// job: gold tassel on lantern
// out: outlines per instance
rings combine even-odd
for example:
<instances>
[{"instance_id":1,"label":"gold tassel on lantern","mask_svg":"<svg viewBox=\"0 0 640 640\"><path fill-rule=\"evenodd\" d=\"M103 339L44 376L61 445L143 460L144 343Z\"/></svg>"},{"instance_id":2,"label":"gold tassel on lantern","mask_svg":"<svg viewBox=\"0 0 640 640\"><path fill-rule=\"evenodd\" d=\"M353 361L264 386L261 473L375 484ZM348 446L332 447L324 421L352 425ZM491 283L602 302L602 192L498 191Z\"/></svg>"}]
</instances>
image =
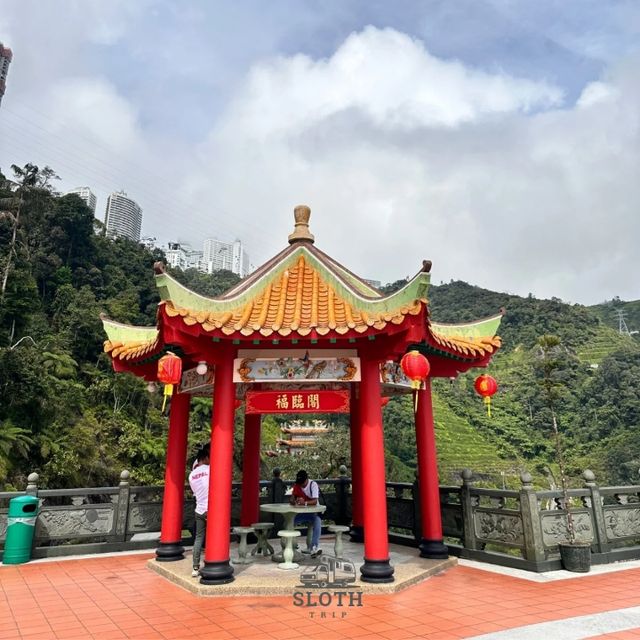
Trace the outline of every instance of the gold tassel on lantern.
<instances>
[{"instance_id":1,"label":"gold tassel on lantern","mask_svg":"<svg viewBox=\"0 0 640 640\"><path fill-rule=\"evenodd\" d=\"M158 361L157 375L158 381L164 384L162 411L164 414L167 398L173 395L174 386L180 383L182 375L182 362L180 358L171 352L169 352Z\"/></svg>"},{"instance_id":2,"label":"gold tassel on lantern","mask_svg":"<svg viewBox=\"0 0 640 640\"><path fill-rule=\"evenodd\" d=\"M164 387L163 398L163 402L161 412L164 413L166 405L167 399L167 398L172 396L173 395L173 391L174 385L172 384L166 384Z\"/></svg>"}]
</instances>

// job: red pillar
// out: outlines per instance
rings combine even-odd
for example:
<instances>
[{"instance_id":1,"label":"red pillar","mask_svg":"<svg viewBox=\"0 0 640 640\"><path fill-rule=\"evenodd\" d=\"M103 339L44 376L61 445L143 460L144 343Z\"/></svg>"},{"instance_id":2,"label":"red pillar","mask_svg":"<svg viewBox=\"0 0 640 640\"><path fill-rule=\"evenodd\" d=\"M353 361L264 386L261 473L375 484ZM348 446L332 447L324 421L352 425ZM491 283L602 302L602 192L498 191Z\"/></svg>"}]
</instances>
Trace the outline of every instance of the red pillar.
<instances>
[{"instance_id":1,"label":"red pillar","mask_svg":"<svg viewBox=\"0 0 640 640\"><path fill-rule=\"evenodd\" d=\"M439 483L430 378L427 378L424 389L420 389L417 393L418 404L415 419L419 490L422 522L422 539L419 546L421 557L439 559L448 557L448 549L443 543L439 489Z\"/></svg>"},{"instance_id":2,"label":"red pillar","mask_svg":"<svg viewBox=\"0 0 640 640\"><path fill-rule=\"evenodd\" d=\"M235 397L233 379L233 351L226 349L221 362L215 366L211 440L209 498L206 540L205 563L200 572L202 584L223 584L233 581L233 568L230 564L230 534L234 423L235 411Z\"/></svg>"},{"instance_id":3,"label":"red pillar","mask_svg":"<svg viewBox=\"0 0 640 640\"><path fill-rule=\"evenodd\" d=\"M244 431L242 492L241 519L241 526L248 526L259 521L260 457L261 416L257 414L245 414Z\"/></svg>"},{"instance_id":4,"label":"red pillar","mask_svg":"<svg viewBox=\"0 0 640 640\"><path fill-rule=\"evenodd\" d=\"M352 523L350 533L351 540L355 542L363 542L364 538L362 498L362 472L361 449L361 423L359 407L359 398L356 397L356 383L352 384L350 410L350 429L351 463L352 476L351 485L352 509Z\"/></svg>"},{"instance_id":5,"label":"red pillar","mask_svg":"<svg viewBox=\"0 0 640 640\"><path fill-rule=\"evenodd\" d=\"M360 449L362 469L362 496L364 535L364 563L360 570L363 582L393 582L393 568L390 564L389 559L384 450L379 362L363 354L361 358L362 378L360 386L360 408L361 428Z\"/></svg>"},{"instance_id":6,"label":"red pillar","mask_svg":"<svg viewBox=\"0 0 640 640\"><path fill-rule=\"evenodd\" d=\"M165 483L162 512L160 544L156 551L157 561L176 561L184 558L184 549L181 543L184 500L186 459L190 402L190 394L176 394L171 399L165 475Z\"/></svg>"}]
</instances>

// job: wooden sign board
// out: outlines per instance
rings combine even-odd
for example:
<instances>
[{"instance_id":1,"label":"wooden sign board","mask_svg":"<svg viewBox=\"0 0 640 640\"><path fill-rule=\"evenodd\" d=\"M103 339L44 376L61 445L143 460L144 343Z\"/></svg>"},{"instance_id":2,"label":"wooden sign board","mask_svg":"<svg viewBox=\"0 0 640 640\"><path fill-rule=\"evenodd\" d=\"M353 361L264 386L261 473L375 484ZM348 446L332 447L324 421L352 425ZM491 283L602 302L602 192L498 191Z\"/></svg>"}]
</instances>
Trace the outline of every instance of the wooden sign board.
<instances>
[{"instance_id":1,"label":"wooden sign board","mask_svg":"<svg viewBox=\"0 0 640 640\"><path fill-rule=\"evenodd\" d=\"M280 357L252 357L238 358L234 360L234 383L262 383L285 382L301 384L309 383L314 384L321 382L360 382L360 359L356 357L318 357L306 351L302 356L284 354Z\"/></svg>"},{"instance_id":2,"label":"wooden sign board","mask_svg":"<svg viewBox=\"0 0 640 640\"><path fill-rule=\"evenodd\" d=\"M349 391L319 390L292 390L290 391L246 391L245 414L271 414L292 413L296 414L313 413L350 413L350 395Z\"/></svg>"},{"instance_id":3,"label":"wooden sign board","mask_svg":"<svg viewBox=\"0 0 640 640\"><path fill-rule=\"evenodd\" d=\"M198 374L195 368L183 371L182 379L180 385L180 392L196 396L211 396L213 391L214 377L214 369L210 367L204 375Z\"/></svg>"}]
</instances>

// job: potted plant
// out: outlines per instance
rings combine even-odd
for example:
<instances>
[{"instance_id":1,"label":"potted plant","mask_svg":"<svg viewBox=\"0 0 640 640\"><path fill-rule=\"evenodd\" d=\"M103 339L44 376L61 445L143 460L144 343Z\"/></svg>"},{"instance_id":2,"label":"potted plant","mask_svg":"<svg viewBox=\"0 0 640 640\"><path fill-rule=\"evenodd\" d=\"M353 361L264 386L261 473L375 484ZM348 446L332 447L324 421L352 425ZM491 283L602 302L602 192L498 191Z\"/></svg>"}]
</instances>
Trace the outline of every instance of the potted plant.
<instances>
[{"instance_id":1,"label":"potted plant","mask_svg":"<svg viewBox=\"0 0 640 640\"><path fill-rule=\"evenodd\" d=\"M545 404L550 413L555 449L557 465L559 469L564 510L566 517L567 541L558 543L562 565L567 570L575 572L589 572L591 563L591 547L590 543L578 539L569 495L563 441L558 425L556 406L560 385L558 381L558 376L561 366L560 358L564 351L559 337L551 335L545 335L538 339L539 368Z\"/></svg>"}]
</instances>

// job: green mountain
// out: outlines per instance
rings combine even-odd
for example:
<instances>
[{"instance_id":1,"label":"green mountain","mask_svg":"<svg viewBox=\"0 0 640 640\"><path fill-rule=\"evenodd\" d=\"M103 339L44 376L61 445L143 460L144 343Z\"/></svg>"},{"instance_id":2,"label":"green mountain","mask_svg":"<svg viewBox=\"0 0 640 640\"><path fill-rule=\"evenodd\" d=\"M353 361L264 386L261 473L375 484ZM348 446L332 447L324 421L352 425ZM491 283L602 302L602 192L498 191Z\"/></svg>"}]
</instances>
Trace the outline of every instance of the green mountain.
<instances>
[{"instance_id":1,"label":"green mountain","mask_svg":"<svg viewBox=\"0 0 640 640\"><path fill-rule=\"evenodd\" d=\"M0 174L0 488L24 487L28 473L38 470L43 487L112 486L126 467L137 483L162 483L168 424L160 410L161 398L136 377L113 373L109 358L102 353L103 334L99 316L102 311L117 321L153 325L158 297L152 277L152 264L164 254L125 239L109 240L91 212L76 195L60 196L53 191L54 172L29 165L14 170L14 180ZM434 406L441 481L457 484L460 470L468 466L488 485L517 487L520 470L529 469L542 486L555 482L556 469L549 430L550 416L542 394L538 338L551 333L560 339L557 413L572 478L577 478L584 467L593 468L600 483L637 483L640 464L640 339L619 334L610 306L623 305L629 329L640 326L640 301L608 303L591 307L498 293L457 281L430 289L430 306L434 318L443 322L460 322L494 314L502 306L507 310L500 332L504 343L488 370L501 386L494 399L491 419L473 389L474 371L453 380L434 380ZM388 479L413 480L416 462L412 399L393 398L385 408L385 433ZM307 463L319 474L335 474L340 464L348 460L348 430L341 422L333 435L302 459L265 458L263 473L278 465L288 473L292 465ZM201 294L216 295L234 285L238 279L227 271L208 276L191 271L173 274ZM190 430L191 449L208 438L211 400L199 398L193 400ZM280 425L271 417L265 426L265 440L273 447ZM238 418L235 463L239 470L242 429Z\"/></svg>"},{"instance_id":2,"label":"green mountain","mask_svg":"<svg viewBox=\"0 0 640 640\"><path fill-rule=\"evenodd\" d=\"M634 339L640 341L640 300L632 301L623 301L616 297L610 301L589 307L600 319L606 325L618 331L620 327L620 316L621 314L628 329Z\"/></svg>"},{"instance_id":3,"label":"green mountain","mask_svg":"<svg viewBox=\"0 0 640 640\"><path fill-rule=\"evenodd\" d=\"M507 310L499 333L503 338L503 347L494 359L488 371L498 381L500 389L494 400L491 420L484 414L482 405L473 391L472 381L479 372L469 372L451 384L441 382L436 388L444 404L460 419L465 421L499 451L496 468L502 471L509 466L507 484L517 485L518 470L526 467L535 474L541 484L554 483L555 457L549 430L549 416L542 397L536 343L540 335L553 334L560 338L564 351L559 418L572 474L576 478L585 467L593 468L601 482L637 482L640 454L635 433L640 422L640 343L608 326L594 309L580 305L568 305L556 299L546 300L496 293L461 282L431 288L430 300L433 317L445 321L463 320L490 314L502 306ZM451 474L447 461L447 439L442 439L441 475ZM505 476L494 472L491 481L495 484L505 483ZM491 464L488 460L479 471L484 474L490 473Z\"/></svg>"}]
</instances>

